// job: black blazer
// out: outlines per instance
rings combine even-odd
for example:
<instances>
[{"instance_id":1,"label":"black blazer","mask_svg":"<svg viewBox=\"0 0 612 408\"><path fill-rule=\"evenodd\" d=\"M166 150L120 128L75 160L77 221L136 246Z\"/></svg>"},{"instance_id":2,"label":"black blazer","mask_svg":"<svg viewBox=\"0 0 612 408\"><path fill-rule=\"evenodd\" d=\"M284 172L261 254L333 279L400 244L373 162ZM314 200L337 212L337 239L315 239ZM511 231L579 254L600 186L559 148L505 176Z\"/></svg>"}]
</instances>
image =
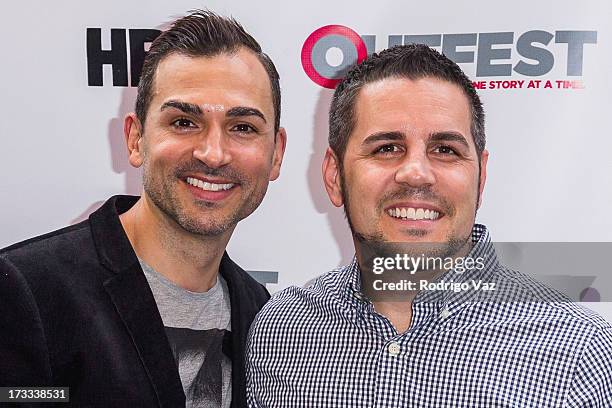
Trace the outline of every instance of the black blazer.
<instances>
[{"instance_id":1,"label":"black blazer","mask_svg":"<svg viewBox=\"0 0 612 408\"><path fill-rule=\"evenodd\" d=\"M137 201L137 197L115 196L110 199L86 221L0 250L0 386L70 386L70 405L81 407L184 407L185 399L176 364L152 293L118 217ZM245 345L249 327L255 315L269 297L268 292L224 254L219 271L228 284L231 306L232 407L246 407L245 386Z\"/></svg>"}]
</instances>

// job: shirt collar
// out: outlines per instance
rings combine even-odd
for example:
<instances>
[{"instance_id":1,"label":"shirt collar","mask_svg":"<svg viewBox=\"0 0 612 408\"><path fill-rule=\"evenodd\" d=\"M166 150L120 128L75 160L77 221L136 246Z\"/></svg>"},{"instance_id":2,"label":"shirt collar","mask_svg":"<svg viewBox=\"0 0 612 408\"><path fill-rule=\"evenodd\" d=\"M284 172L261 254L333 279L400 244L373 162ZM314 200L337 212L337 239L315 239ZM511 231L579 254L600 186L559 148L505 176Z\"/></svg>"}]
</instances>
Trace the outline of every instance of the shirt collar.
<instances>
[{"instance_id":1,"label":"shirt collar","mask_svg":"<svg viewBox=\"0 0 612 408\"><path fill-rule=\"evenodd\" d=\"M467 269L462 272L451 270L445 273L436 280L454 283L468 282L474 279L478 279L484 282L492 278L493 273L499 267L499 262L487 228L481 224L474 224L471 235L473 247L467 256L474 259L482 258L485 267L481 269L475 268ZM341 269L342 280L344 284L338 286L342 291L342 298L352 304L362 304L368 300L361 290L361 275L356 256L354 256L350 264ZM445 307L450 303L457 304L463 304L473 300L476 290L454 292L450 291L432 291L419 294L416 299L420 301L440 303Z\"/></svg>"}]
</instances>

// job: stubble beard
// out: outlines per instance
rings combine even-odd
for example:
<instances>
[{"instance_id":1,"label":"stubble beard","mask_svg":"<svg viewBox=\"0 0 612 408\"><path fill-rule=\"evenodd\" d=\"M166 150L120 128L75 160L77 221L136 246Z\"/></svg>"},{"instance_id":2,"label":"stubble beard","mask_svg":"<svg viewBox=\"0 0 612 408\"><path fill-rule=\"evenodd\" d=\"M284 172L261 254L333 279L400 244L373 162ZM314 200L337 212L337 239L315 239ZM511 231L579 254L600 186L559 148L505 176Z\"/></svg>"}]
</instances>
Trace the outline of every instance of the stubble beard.
<instances>
[{"instance_id":1,"label":"stubble beard","mask_svg":"<svg viewBox=\"0 0 612 408\"><path fill-rule=\"evenodd\" d=\"M347 188L343 172L340 168L339 173L342 197L344 205L344 212L356 244L362 247L368 253L384 257L393 257L397 254L408 254L416 257L421 255L444 258L453 257L459 254L465 255L466 246L470 247L471 231L465 237L449 236L442 242L420 242L415 243L405 242L392 242L385 238L383 231L377 230L370 232L357 231L351 219L350 195ZM426 196L432 198L434 194L423 189L414 189L410 191L405 190L392 193L391 196L407 198L409 196L422 198ZM423 237L427 235L427 230L409 229L403 232L412 237ZM445 213L450 216L456 211L450 203L437 199L444 203ZM375 210L379 213L377 217L383 216L380 206ZM389 199L391 197L385 197L382 201Z\"/></svg>"},{"instance_id":2,"label":"stubble beard","mask_svg":"<svg viewBox=\"0 0 612 408\"><path fill-rule=\"evenodd\" d=\"M146 157L143 164L143 189L152 202L158 208L173 222L189 233L205 237L216 237L235 227L237 223L252 213L258 207L266 192L254 193L249 198L242 198L242 204L239 209L222 218L215 214L214 208L220 205L212 202L194 200L194 205L200 208L195 215L189 215L188 211L181 202L174 186L183 179L180 174L184 172L184 168L175 170L175 174L167 175L161 180L151 175ZM241 185L244 185L244 178L241 178ZM206 214L207 209L211 214ZM212 171L207 174L216 173Z\"/></svg>"}]
</instances>

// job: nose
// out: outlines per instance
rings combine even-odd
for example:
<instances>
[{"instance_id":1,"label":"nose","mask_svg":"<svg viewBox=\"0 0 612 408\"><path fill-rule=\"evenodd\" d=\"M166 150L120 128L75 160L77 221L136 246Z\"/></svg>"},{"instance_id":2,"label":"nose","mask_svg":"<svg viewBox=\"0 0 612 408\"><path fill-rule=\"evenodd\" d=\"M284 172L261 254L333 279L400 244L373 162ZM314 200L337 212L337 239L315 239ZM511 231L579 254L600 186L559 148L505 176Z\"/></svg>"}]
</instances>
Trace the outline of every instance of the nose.
<instances>
[{"instance_id":1,"label":"nose","mask_svg":"<svg viewBox=\"0 0 612 408\"><path fill-rule=\"evenodd\" d=\"M211 125L209 129L201 135L193 151L193 157L202 162L209 167L214 168L219 168L231 162L231 155L230 150L227 145L227 138L225 137L223 129L219 126Z\"/></svg>"},{"instance_id":2,"label":"nose","mask_svg":"<svg viewBox=\"0 0 612 408\"><path fill-rule=\"evenodd\" d=\"M423 149L422 151L412 151L406 154L405 158L395 175L395 181L401 184L405 184L416 188L434 184L436 180L427 152Z\"/></svg>"}]
</instances>

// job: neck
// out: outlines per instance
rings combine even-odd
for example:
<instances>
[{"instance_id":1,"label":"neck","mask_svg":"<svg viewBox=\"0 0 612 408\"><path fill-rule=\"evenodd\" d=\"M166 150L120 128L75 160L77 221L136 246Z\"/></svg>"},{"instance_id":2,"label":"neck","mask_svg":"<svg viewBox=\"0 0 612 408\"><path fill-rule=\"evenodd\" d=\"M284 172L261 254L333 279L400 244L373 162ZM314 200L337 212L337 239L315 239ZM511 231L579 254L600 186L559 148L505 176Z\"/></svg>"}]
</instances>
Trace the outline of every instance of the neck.
<instances>
[{"instance_id":1,"label":"neck","mask_svg":"<svg viewBox=\"0 0 612 408\"><path fill-rule=\"evenodd\" d=\"M413 298L402 301L373 301L372 303L376 312L386 317L391 323L398 333L403 333L409 329L412 323L412 302Z\"/></svg>"},{"instance_id":2,"label":"neck","mask_svg":"<svg viewBox=\"0 0 612 408\"><path fill-rule=\"evenodd\" d=\"M354 237L355 249L361 277L361 291L371 299L374 309L389 320L398 333L403 333L411 327L413 319L413 301L419 292L419 281L423 279L431 282L439 277L446 270L419 270L416 274L407 275L405 271L386 271L379 275L373 273L371 265L367 266L361 243ZM380 291L373 288L380 287L380 283L375 284L376 279L389 284L408 280L414 283L415 290L396 290L388 289ZM468 238L465 243L451 255L442 255L442 257L464 257L468 255L472 247L471 239Z\"/></svg>"},{"instance_id":3,"label":"neck","mask_svg":"<svg viewBox=\"0 0 612 408\"><path fill-rule=\"evenodd\" d=\"M141 199L128 211L120 215L120 221L137 256L158 272L179 286L187 290L195 292L205 292L213 286L217 280L221 259L234 228L216 236L203 236L186 231L170 217L162 211L143 193Z\"/></svg>"}]
</instances>

